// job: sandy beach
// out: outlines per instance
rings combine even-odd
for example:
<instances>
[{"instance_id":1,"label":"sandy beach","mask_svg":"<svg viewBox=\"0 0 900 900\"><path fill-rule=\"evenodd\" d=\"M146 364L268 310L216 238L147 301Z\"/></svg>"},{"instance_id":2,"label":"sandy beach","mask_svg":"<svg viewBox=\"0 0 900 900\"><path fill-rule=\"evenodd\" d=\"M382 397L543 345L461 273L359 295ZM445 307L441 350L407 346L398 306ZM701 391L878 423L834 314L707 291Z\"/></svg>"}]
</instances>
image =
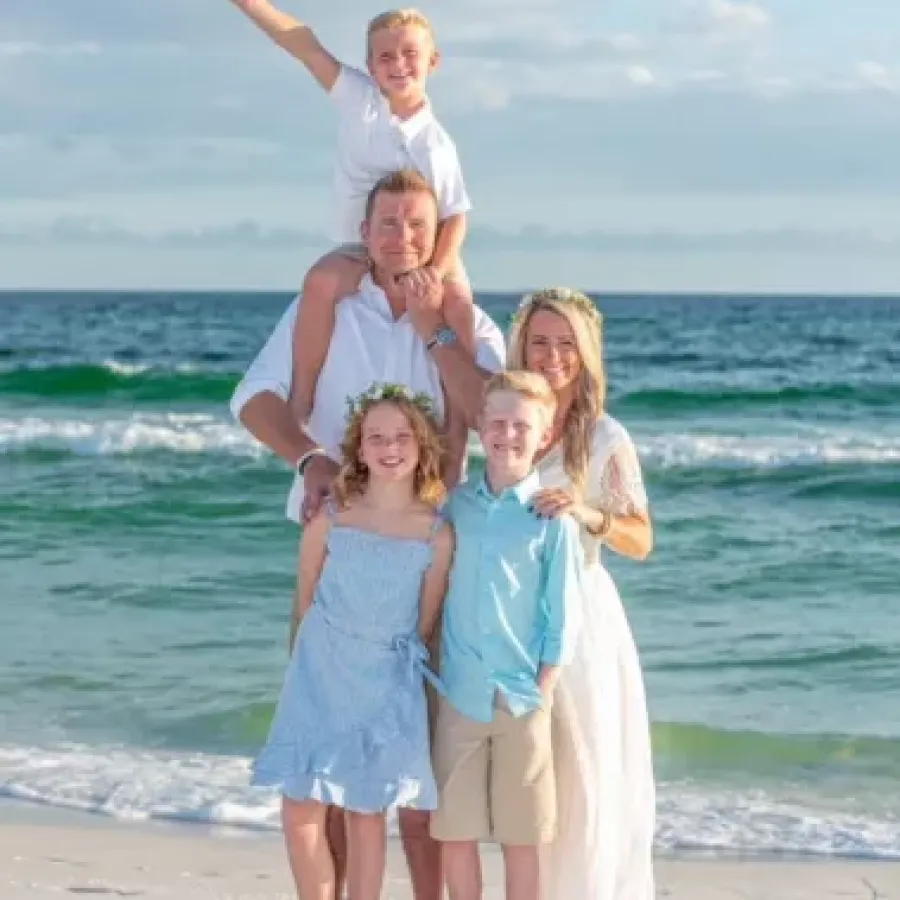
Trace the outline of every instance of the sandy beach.
<instances>
[{"instance_id":1,"label":"sandy beach","mask_svg":"<svg viewBox=\"0 0 900 900\"><path fill-rule=\"evenodd\" d=\"M0 812L0 900L57 900L65 896L175 898L186 900L289 900L294 897L279 835L194 826L118 822L103 817L47 811L23 805L7 805ZM658 862L658 897L680 900L900 900L900 863L858 862L663 859ZM389 871L384 900L410 900L401 849L395 840L390 841ZM501 898L499 856L490 848L485 851L487 898Z\"/></svg>"}]
</instances>

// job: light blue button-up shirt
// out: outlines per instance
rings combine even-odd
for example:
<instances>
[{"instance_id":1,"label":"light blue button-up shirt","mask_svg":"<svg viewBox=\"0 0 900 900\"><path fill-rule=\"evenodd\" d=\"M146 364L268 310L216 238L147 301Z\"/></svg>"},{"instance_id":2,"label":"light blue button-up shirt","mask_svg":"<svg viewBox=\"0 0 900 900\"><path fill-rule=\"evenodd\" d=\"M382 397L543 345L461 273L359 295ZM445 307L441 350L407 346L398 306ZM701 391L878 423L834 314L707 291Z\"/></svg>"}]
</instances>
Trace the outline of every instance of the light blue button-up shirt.
<instances>
[{"instance_id":1,"label":"light blue button-up shirt","mask_svg":"<svg viewBox=\"0 0 900 900\"><path fill-rule=\"evenodd\" d=\"M456 547L444 609L441 645L441 676L449 702L466 717L483 722L491 722L498 689L513 715L521 715L540 706L543 700L536 684L540 665L566 665L572 658L581 618L580 568L583 562L577 523L567 515L556 519L539 519L529 508L529 502L541 485L534 471L521 482L495 496L482 474L475 476L452 492L444 511L456 531Z\"/></svg>"}]
</instances>

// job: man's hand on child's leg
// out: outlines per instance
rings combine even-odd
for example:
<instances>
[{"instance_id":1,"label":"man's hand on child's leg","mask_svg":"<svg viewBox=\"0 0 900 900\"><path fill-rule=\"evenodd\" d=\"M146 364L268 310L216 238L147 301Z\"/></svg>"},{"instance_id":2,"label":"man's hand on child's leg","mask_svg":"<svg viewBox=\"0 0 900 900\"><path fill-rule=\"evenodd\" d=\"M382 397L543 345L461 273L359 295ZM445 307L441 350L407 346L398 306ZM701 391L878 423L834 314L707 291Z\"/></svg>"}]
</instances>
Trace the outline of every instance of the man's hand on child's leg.
<instances>
[{"instance_id":1,"label":"man's hand on child's leg","mask_svg":"<svg viewBox=\"0 0 900 900\"><path fill-rule=\"evenodd\" d=\"M452 280L443 281L442 306L444 317L448 325L456 334L462 346L474 356L475 351L473 298L470 291L465 283Z\"/></svg>"}]
</instances>

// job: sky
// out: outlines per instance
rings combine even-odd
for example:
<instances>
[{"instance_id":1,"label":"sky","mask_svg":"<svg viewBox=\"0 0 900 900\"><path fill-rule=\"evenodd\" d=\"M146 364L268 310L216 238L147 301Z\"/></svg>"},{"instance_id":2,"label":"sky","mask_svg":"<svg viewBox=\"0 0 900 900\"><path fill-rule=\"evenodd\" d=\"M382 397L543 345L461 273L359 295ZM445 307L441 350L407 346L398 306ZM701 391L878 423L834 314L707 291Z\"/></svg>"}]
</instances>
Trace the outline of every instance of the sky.
<instances>
[{"instance_id":1,"label":"sky","mask_svg":"<svg viewBox=\"0 0 900 900\"><path fill-rule=\"evenodd\" d=\"M435 111L456 140L473 206L464 258L476 290L520 289L563 283L591 290L854 292L900 291L900 4L871 0L437 0L421 5L433 20L444 59L430 86ZM328 243L335 111L302 67L269 43L227 0L3 0L0 10L0 288L160 288L292 289ZM308 20L327 47L352 65L363 64L365 23L384 6L365 0L320 4L283 0L283 9Z\"/></svg>"}]
</instances>

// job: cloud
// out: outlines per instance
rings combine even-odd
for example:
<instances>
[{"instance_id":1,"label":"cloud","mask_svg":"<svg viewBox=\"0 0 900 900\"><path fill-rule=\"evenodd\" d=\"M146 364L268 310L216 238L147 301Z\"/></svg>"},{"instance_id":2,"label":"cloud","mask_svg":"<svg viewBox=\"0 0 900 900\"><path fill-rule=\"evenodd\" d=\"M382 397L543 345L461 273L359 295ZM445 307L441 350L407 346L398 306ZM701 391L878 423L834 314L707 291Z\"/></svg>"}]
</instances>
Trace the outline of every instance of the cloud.
<instances>
[{"instance_id":1,"label":"cloud","mask_svg":"<svg viewBox=\"0 0 900 900\"><path fill-rule=\"evenodd\" d=\"M0 60L7 59L18 59L28 57L71 57L96 56L101 53L101 47L97 42L81 41L73 43L53 44L43 44L30 41L1 41L0 46Z\"/></svg>"},{"instance_id":2,"label":"cloud","mask_svg":"<svg viewBox=\"0 0 900 900\"><path fill-rule=\"evenodd\" d=\"M879 62L865 61L859 63L856 68L856 73L862 86L869 87L888 92L900 94L900 71L893 71Z\"/></svg>"},{"instance_id":3,"label":"cloud","mask_svg":"<svg viewBox=\"0 0 900 900\"><path fill-rule=\"evenodd\" d=\"M466 244L470 252L534 252L547 251L672 254L702 252L744 253L748 254L784 252L895 255L900 251L900 228L880 230L862 228L826 230L787 228L686 232L664 229L617 231L596 229L574 232L534 225L518 229L473 228ZM0 227L0 239L5 244L54 247L81 246L168 248L186 250L325 249L330 240L323 233L294 227L271 227L257 221L243 220L215 227L175 228L153 231L131 229L101 218L69 216L26 227Z\"/></svg>"},{"instance_id":4,"label":"cloud","mask_svg":"<svg viewBox=\"0 0 900 900\"><path fill-rule=\"evenodd\" d=\"M704 0L704 2L697 2L688 7L687 25L689 30L696 32L715 43L729 43L754 39L768 32L773 22L771 15L761 6L751 2L740 2L740 0Z\"/></svg>"}]
</instances>

